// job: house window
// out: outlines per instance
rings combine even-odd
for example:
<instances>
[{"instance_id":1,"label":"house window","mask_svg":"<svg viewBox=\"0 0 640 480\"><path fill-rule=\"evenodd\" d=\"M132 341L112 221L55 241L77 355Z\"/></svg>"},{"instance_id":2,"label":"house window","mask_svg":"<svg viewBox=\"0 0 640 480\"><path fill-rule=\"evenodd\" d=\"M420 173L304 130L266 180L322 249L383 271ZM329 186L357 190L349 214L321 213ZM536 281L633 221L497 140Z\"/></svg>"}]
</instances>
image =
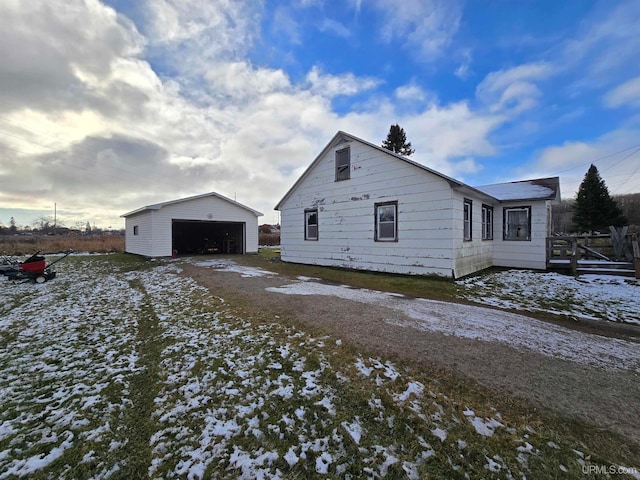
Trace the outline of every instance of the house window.
<instances>
[{"instance_id":1,"label":"house window","mask_svg":"<svg viewBox=\"0 0 640 480\"><path fill-rule=\"evenodd\" d=\"M504 240L525 241L531 240L531 207L529 206L524 207L504 208Z\"/></svg>"},{"instance_id":2,"label":"house window","mask_svg":"<svg viewBox=\"0 0 640 480\"><path fill-rule=\"evenodd\" d=\"M318 240L318 209L310 209L305 211L305 240Z\"/></svg>"},{"instance_id":3,"label":"house window","mask_svg":"<svg viewBox=\"0 0 640 480\"><path fill-rule=\"evenodd\" d=\"M135 236L139 235L139 227L138 225L134 225L133 228L133 235Z\"/></svg>"},{"instance_id":4,"label":"house window","mask_svg":"<svg viewBox=\"0 0 640 480\"><path fill-rule=\"evenodd\" d=\"M386 202L386 203L375 204L375 241L397 241L397 202Z\"/></svg>"},{"instance_id":5,"label":"house window","mask_svg":"<svg viewBox=\"0 0 640 480\"><path fill-rule=\"evenodd\" d=\"M335 152L335 163L336 181L346 180L350 179L350 148L348 147L342 149Z\"/></svg>"},{"instance_id":6,"label":"house window","mask_svg":"<svg viewBox=\"0 0 640 480\"><path fill-rule=\"evenodd\" d=\"M482 240L493 240L493 207L486 205L482 205Z\"/></svg>"},{"instance_id":7,"label":"house window","mask_svg":"<svg viewBox=\"0 0 640 480\"><path fill-rule=\"evenodd\" d=\"M463 213L464 227L464 240L468 241L472 240L472 200L464 199Z\"/></svg>"}]
</instances>

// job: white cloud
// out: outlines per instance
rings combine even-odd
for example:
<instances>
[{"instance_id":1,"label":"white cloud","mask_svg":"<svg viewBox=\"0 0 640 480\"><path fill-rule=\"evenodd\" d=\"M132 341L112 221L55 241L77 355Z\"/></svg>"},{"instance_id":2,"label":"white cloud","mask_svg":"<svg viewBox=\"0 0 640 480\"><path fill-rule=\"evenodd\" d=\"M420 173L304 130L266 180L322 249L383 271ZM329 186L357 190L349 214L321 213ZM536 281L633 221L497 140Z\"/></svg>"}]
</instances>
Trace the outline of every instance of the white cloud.
<instances>
[{"instance_id":1,"label":"white cloud","mask_svg":"<svg viewBox=\"0 0 640 480\"><path fill-rule=\"evenodd\" d=\"M485 78L478 86L476 90L476 97L494 112L507 112L517 114L538 104L538 98L543 94L534 82L546 79L554 73L551 64L544 62L537 62L523 65L490 73Z\"/></svg>"},{"instance_id":2,"label":"white cloud","mask_svg":"<svg viewBox=\"0 0 640 480\"><path fill-rule=\"evenodd\" d=\"M454 72L455 76L462 80L464 80L469 76L470 72L469 71L471 63L471 51L468 49L462 52L462 58L461 62Z\"/></svg>"},{"instance_id":3,"label":"white cloud","mask_svg":"<svg viewBox=\"0 0 640 480\"><path fill-rule=\"evenodd\" d=\"M465 101L445 106L432 105L425 111L413 117L404 119L400 123L407 133L407 137L417 152L411 158L438 171L454 177L461 177L479 171L482 167L469 160L479 156L488 156L496 153L496 149L488 138L491 133L505 121L504 117L497 115L482 115L472 111Z\"/></svg>"},{"instance_id":4,"label":"white cloud","mask_svg":"<svg viewBox=\"0 0 640 480\"><path fill-rule=\"evenodd\" d=\"M351 73L340 75L323 74L319 68L314 66L306 76L306 80L310 86L312 92L330 98L342 95L354 95L374 88L380 84L380 80L368 77L357 77Z\"/></svg>"},{"instance_id":5,"label":"white cloud","mask_svg":"<svg viewBox=\"0 0 640 480\"><path fill-rule=\"evenodd\" d=\"M265 68L255 68L243 61L236 62L222 62L211 64L204 76L209 83L209 87L214 94L232 98L234 102L251 101L256 97L272 92L286 90L291 87L288 76L281 70L277 70Z\"/></svg>"},{"instance_id":6,"label":"white cloud","mask_svg":"<svg viewBox=\"0 0 640 480\"><path fill-rule=\"evenodd\" d=\"M640 47L640 39L637 32L640 21L640 4L634 0L624 0L619 2L611 3L605 2L599 6L582 22L583 26L582 32L574 38L567 41L564 47L565 59L572 64L579 61L588 60L590 69L593 73L600 74L612 69L622 67L629 67L629 62L637 57L637 52Z\"/></svg>"},{"instance_id":7,"label":"white cloud","mask_svg":"<svg viewBox=\"0 0 640 480\"><path fill-rule=\"evenodd\" d=\"M289 39L290 42L294 44L300 44L302 35L299 24L292 12L288 8L280 7L275 10L272 27L274 31L285 34Z\"/></svg>"},{"instance_id":8,"label":"white cloud","mask_svg":"<svg viewBox=\"0 0 640 480\"><path fill-rule=\"evenodd\" d=\"M426 99L426 95L422 88L412 82L411 84L405 85L399 87L394 91L394 95L397 99L405 101L410 101L421 102Z\"/></svg>"},{"instance_id":9,"label":"white cloud","mask_svg":"<svg viewBox=\"0 0 640 480\"><path fill-rule=\"evenodd\" d=\"M403 0L376 0L371 4L382 12L382 19L383 23L380 28L383 40L389 42L395 39L399 39L404 42L404 47L413 51L416 57L427 61L431 61L443 55L445 48L449 46L459 27L462 11L460 4L456 1L440 0L432 0L416 2L410 2Z\"/></svg>"},{"instance_id":10,"label":"white cloud","mask_svg":"<svg viewBox=\"0 0 640 480\"><path fill-rule=\"evenodd\" d=\"M329 32L339 37L344 38L348 38L352 36L352 31L342 23L331 19L325 18L320 23L318 29L322 32Z\"/></svg>"},{"instance_id":11,"label":"white cloud","mask_svg":"<svg viewBox=\"0 0 640 480\"><path fill-rule=\"evenodd\" d=\"M625 106L640 106L640 76L628 81L618 86L606 93L603 100L605 105L610 108L613 108Z\"/></svg>"}]
</instances>

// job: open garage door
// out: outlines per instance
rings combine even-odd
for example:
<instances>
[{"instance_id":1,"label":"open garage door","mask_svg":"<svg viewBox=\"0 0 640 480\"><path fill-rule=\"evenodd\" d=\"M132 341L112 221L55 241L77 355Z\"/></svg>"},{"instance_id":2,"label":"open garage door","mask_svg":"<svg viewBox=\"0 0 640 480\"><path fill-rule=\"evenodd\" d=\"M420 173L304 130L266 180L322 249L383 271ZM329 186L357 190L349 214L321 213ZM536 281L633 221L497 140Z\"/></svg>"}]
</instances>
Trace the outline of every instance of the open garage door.
<instances>
[{"instance_id":1,"label":"open garage door","mask_svg":"<svg viewBox=\"0 0 640 480\"><path fill-rule=\"evenodd\" d=\"M172 224L172 249L179 254L211 254L215 253L226 254L242 254L245 250L245 222L226 222L179 220L173 219Z\"/></svg>"}]
</instances>

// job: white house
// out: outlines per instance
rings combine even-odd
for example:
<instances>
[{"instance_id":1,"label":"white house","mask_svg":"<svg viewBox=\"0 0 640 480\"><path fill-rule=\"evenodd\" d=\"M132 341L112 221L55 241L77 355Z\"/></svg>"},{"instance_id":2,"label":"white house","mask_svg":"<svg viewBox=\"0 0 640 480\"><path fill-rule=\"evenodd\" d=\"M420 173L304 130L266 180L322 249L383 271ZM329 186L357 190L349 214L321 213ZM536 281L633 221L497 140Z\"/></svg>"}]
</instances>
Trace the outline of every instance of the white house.
<instances>
[{"instance_id":1,"label":"white house","mask_svg":"<svg viewBox=\"0 0 640 480\"><path fill-rule=\"evenodd\" d=\"M206 194L150 205L122 215L125 219L126 239L126 252L152 257L170 256L174 253L258 253L258 218L261 213L212 191Z\"/></svg>"},{"instance_id":2,"label":"white house","mask_svg":"<svg viewBox=\"0 0 640 480\"><path fill-rule=\"evenodd\" d=\"M406 274L435 275L458 278L491 266L546 269L546 240L550 226L551 203L560 199L558 177L478 187L474 188L406 158L344 132L339 131L286 194L274 209L281 211L281 257L283 261Z\"/></svg>"}]
</instances>

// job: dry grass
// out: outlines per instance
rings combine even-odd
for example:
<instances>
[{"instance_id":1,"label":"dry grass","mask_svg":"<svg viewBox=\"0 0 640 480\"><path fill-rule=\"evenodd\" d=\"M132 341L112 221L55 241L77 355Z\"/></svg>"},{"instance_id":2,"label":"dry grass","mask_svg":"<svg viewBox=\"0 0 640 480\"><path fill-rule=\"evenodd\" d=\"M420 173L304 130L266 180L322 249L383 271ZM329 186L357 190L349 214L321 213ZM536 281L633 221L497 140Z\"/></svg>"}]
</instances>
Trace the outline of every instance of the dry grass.
<instances>
[{"instance_id":1,"label":"dry grass","mask_svg":"<svg viewBox=\"0 0 640 480\"><path fill-rule=\"evenodd\" d=\"M30 255L39 251L44 254L51 254L63 252L70 250L77 252L100 253L109 253L124 252L125 244L125 237L120 235L105 235L95 236L0 236L0 254L10 256L15 255L19 256L24 255Z\"/></svg>"}]
</instances>

